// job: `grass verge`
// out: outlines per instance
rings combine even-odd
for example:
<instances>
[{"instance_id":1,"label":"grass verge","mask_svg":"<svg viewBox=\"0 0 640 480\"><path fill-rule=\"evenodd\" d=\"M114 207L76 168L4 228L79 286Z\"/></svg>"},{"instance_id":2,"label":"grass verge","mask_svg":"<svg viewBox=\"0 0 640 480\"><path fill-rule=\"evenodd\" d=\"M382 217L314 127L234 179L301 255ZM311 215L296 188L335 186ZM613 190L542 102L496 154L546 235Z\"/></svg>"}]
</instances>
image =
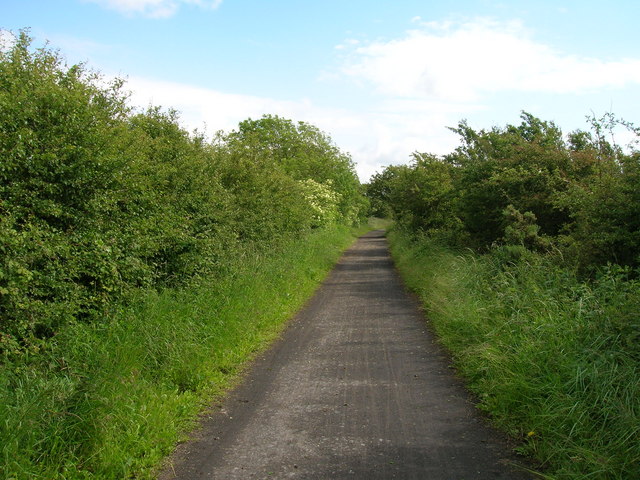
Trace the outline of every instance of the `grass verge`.
<instances>
[{"instance_id":1,"label":"grass verge","mask_svg":"<svg viewBox=\"0 0 640 480\"><path fill-rule=\"evenodd\" d=\"M479 407L489 413L496 426L520 441L519 451L538 460L545 479L640 479L640 282L628 278L628 272L615 267L604 270L596 280L588 283L579 281L572 272L560 267L551 259L528 252L497 249L487 255L454 252L426 239L414 239L396 231L389 234L394 259L408 286L419 294L429 319L442 342L452 353L458 368L479 400Z\"/></svg>"},{"instance_id":2,"label":"grass verge","mask_svg":"<svg viewBox=\"0 0 640 480\"><path fill-rule=\"evenodd\" d=\"M246 364L281 332L285 323L311 295L354 237L354 232L344 227L316 232L301 240L292 240L271 249L267 255L247 252L216 279L204 279L189 289L142 293L129 307L121 309L102 325L75 324L65 329L41 352L16 364L5 362L0 369L0 477L7 479L104 479L153 478L155 468L194 425L199 411L232 385Z\"/></svg>"}]
</instances>

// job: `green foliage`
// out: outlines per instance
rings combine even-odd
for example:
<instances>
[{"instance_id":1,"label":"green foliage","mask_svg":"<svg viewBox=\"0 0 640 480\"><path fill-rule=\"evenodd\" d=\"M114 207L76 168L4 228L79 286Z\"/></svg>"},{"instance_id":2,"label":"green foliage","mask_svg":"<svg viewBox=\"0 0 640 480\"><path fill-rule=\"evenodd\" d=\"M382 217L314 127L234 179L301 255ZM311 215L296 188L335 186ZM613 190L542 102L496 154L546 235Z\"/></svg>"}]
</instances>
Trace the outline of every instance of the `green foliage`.
<instances>
[{"instance_id":1,"label":"green foliage","mask_svg":"<svg viewBox=\"0 0 640 480\"><path fill-rule=\"evenodd\" d=\"M579 266L583 272L593 272L597 267L612 263L635 267L640 266L640 196L640 154L632 144L629 153L608 140L617 128L625 128L640 139L640 129L609 114L599 119L590 118L592 132L575 131L568 135L566 142L557 126L523 112L521 125L475 131L463 120L452 130L460 135L461 145L452 153L441 158L426 154L414 154L414 162L409 166L390 166L372 178L366 190L376 215L393 215L399 225L411 232L422 232L438 236L452 243L484 251L500 245L509 245L535 250L560 249L567 263Z\"/></svg>"},{"instance_id":2,"label":"green foliage","mask_svg":"<svg viewBox=\"0 0 640 480\"><path fill-rule=\"evenodd\" d=\"M635 133L636 139L640 138L640 130L626 122L618 120L611 114L599 119L591 118L595 135L575 134L580 136L580 142L573 140L573 155L588 166L588 174L572 182L569 189L557 198L557 204L569 210L572 220L567 229L569 234L565 240L568 244L568 253L584 268L613 263L635 267L640 266L640 204L640 152L633 150L626 155L618 146L605 141L603 130L611 131L618 126L623 126Z\"/></svg>"},{"instance_id":3,"label":"green foliage","mask_svg":"<svg viewBox=\"0 0 640 480\"><path fill-rule=\"evenodd\" d=\"M391 204L391 196L396 190L393 186L393 182L399 171L405 167L399 166L388 166L381 172L375 174L370 178L369 183L364 185L364 192L369 201L370 207L370 214L378 218L391 218L393 215L393 210Z\"/></svg>"},{"instance_id":4,"label":"green foliage","mask_svg":"<svg viewBox=\"0 0 640 480\"><path fill-rule=\"evenodd\" d=\"M549 238L541 237L539 233L540 229L535 216L532 212L527 212L523 214L512 205L508 205L503 214L505 218L504 241L507 245L520 246L533 250L544 250L550 247L550 243Z\"/></svg>"},{"instance_id":5,"label":"green foliage","mask_svg":"<svg viewBox=\"0 0 640 480\"><path fill-rule=\"evenodd\" d=\"M238 130L228 134L227 141L231 150L245 152L259 159L268 168L282 171L295 180L304 181L310 179L321 184L329 185L339 196L338 208L342 221L353 224L364 219L367 212L366 205L363 201L359 183L351 158L336 147L328 136L315 127L304 122L295 123L277 116L266 115L257 121L249 119L240 123Z\"/></svg>"},{"instance_id":6,"label":"green foliage","mask_svg":"<svg viewBox=\"0 0 640 480\"><path fill-rule=\"evenodd\" d=\"M38 338L51 336L57 327L73 318L81 318L103 310L111 292L120 289L121 285L109 247L96 235L83 229L83 225L101 214L96 208L95 199L114 188L114 176L124 165L114 150L118 132L116 126L127 114L119 82L101 87L98 77L78 66L66 69L57 53L42 49L31 53L29 36L22 31L11 48L0 49L0 177L0 313L3 322L0 329L7 336L21 341L31 334Z\"/></svg>"},{"instance_id":7,"label":"green foliage","mask_svg":"<svg viewBox=\"0 0 640 480\"><path fill-rule=\"evenodd\" d=\"M455 214L453 182L454 169L451 165L442 161L433 155L414 153L412 166L389 166L382 173L374 176L367 187L367 193L377 215L384 215L390 213L399 225L412 231L420 231L434 233L445 230L456 229L459 221Z\"/></svg>"},{"instance_id":8,"label":"green foliage","mask_svg":"<svg viewBox=\"0 0 640 480\"><path fill-rule=\"evenodd\" d=\"M341 195L331 189L331 183L323 184L319 183L312 179L308 179L300 182L304 193L305 199L312 211L311 217L313 227L319 227L331 225L337 221L339 214L338 207Z\"/></svg>"},{"instance_id":9,"label":"green foliage","mask_svg":"<svg viewBox=\"0 0 640 480\"><path fill-rule=\"evenodd\" d=\"M0 354L13 355L39 350L68 323L104 321L115 304L123 303L140 288L162 288L185 285L202 277L224 274L231 262L280 238L302 237L313 227L356 223L366 212L366 204L350 158L333 145L330 138L311 125L269 116L240 123L239 129L210 143L201 135L188 133L180 126L177 112L153 107L142 113L130 110L122 80L109 83L81 65L67 66L59 54L47 48L34 50L27 32L20 32L15 41L0 48L0 316Z\"/></svg>"},{"instance_id":10,"label":"green foliage","mask_svg":"<svg viewBox=\"0 0 640 480\"><path fill-rule=\"evenodd\" d=\"M458 167L456 187L459 197L460 216L468 233L476 246L482 249L501 239L505 227L503 211L510 205L521 212L532 212L542 235L557 235L568 220L566 213L556 207L553 200L556 193L566 189L566 180L571 170L570 158L563 146L562 133L553 123L544 122L524 112L521 125L517 126L508 125L505 129L494 128L490 131L475 132L462 121L454 131L462 137L463 145L446 159Z\"/></svg>"}]
</instances>

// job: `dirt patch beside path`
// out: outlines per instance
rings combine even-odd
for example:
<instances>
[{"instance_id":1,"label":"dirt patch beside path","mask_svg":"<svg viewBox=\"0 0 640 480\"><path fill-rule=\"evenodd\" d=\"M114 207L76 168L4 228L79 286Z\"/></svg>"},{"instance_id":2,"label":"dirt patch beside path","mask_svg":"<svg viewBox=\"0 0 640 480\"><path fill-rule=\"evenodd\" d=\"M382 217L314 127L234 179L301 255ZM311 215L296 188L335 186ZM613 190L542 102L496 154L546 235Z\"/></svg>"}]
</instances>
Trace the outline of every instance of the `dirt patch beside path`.
<instances>
[{"instance_id":1,"label":"dirt patch beside path","mask_svg":"<svg viewBox=\"0 0 640 480\"><path fill-rule=\"evenodd\" d=\"M466 391L452 372L447 357L434 340L414 299L406 293L394 269L383 232L377 231L363 236L346 253L316 294L293 321L280 341L256 362L242 385L230 394L223 407L204 423L196 439L179 447L170 466L160 476L160 480L239 479L427 479L432 480L529 479L533 477L520 469L501 436L488 428L475 410Z\"/></svg>"}]
</instances>

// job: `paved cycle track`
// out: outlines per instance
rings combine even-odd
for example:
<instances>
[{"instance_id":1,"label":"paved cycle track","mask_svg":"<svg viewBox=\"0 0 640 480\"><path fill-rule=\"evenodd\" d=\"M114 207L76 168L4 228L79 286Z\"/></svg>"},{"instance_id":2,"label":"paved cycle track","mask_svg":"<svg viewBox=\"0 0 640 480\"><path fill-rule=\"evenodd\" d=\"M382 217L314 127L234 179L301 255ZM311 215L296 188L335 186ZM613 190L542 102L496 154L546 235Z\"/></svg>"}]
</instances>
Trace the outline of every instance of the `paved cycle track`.
<instances>
[{"instance_id":1,"label":"paved cycle track","mask_svg":"<svg viewBox=\"0 0 640 480\"><path fill-rule=\"evenodd\" d=\"M523 469L501 435L491 429L475 409L470 396L451 367L448 356L437 343L416 301L404 288L391 259L383 231L374 231L363 236L347 251L314 296L292 321L280 340L256 361L243 382L203 424L193 440L180 445L170 462L159 476L160 480L241 479L404 479L437 480L530 479L535 477Z\"/></svg>"}]
</instances>

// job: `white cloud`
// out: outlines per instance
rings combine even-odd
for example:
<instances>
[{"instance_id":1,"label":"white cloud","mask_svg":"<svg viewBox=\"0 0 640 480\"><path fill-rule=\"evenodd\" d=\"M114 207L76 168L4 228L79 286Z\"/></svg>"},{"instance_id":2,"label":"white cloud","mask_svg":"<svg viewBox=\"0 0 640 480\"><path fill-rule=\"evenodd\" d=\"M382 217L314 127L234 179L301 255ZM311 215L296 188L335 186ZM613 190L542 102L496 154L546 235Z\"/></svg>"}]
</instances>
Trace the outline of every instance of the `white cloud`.
<instances>
[{"instance_id":1,"label":"white cloud","mask_svg":"<svg viewBox=\"0 0 640 480\"><path fill-rule=\"evenodd\" d=\"M89 62L89 69L92 65L91 59L97 56L115 56L122 51L120 46L111 44L101 43L85 38L70 35L54 33L47 35L47 41L61 50L69 63L84 62Z\"/></svg>"},{"instance_id":2,"label":"white cloud","mask_svg":"<svg viewBox=\"0 0 640 480\"><path fill-rule=\"evenodd\" d=\"M258 118L264 114L268 113L280 115L299 115L306 107L306 102L279 101L262 97L221 92L216 90L176 83L136 77L132 77L127 80L127 88L131 90L131 100L134 105L145 107L149 105L157 105L178 110L186 127L192 129L206 127L209 133L219 130L228 130L236 127L239 122L249 117Z\"/></svg>"},{"instance_id":3,"label":"white cloud","mask_svg":"<svg viewBox=\"0 0 640 480\"><path fill-rule=\"evenodd\" d=\"M371 175L386 165L406 162L413 150L446 153L451 151L456 143L454 135L444 127L451 124L450 113L457 117L463 113L455 107L427 101L419 102L408 102L401 100L383 103L367 111L357 111L344 108L331 108L321 107L308 100L286 101L262 97L227 93L200 87L135 77L128 80L127 87L132 92L131 103L139 107L154 105L174 108L181 113L181 124L188 129L203 129L206 125L206 133L211 134L219 130L229 131L236 128L239 122L248 118L258 119L265 114L277 115L297 121L304 121L314 125L329 134L340 149L351 154L361 181L367 181Z\"/></svg>"},{"instance_id":4,"label":"white cloud","mask_svg":"<svg viewBox=\"0 0 640 480\"><path fill-rule=\"evenodd\" d=\"M608 61L565 54L530 38L528 31L518 22L498 22L482 19L456 24L448 22L423 22L417 16L412 22L419 23L421 28L408 31L402 38L384 42L378 41L352 49L343 73L358 81L371 82L380 93L398 97L435 99L460 102L478 101L484 94L507 91L555 93L584 93L596 89L640 83L640 58Z\"/></svg>"},{"instance_id":5,"label":"white cloud","mask_svg":"<svg viewBox=\"0 0 640 480\"><path fill-rule=\"evenodd\" d=\"M337 50L343 50L349 47L351 47L356 46L360 44L360 41L356 39L350 38L348 40L347 38L343 44L339 44L334 47Z\"/></svg>"},{"instance_id":6,"label":"white cloud","mask_svg":"<svg viewBox=\"0 0 640 480\"><path fill-rule=\"evenodd\" d=\"M8 30L0 29L0 51L9 51L14 45L16 41L16 35L12 32Z\"/></svg>"},{"instance_id":7,"label":"white cloud","mask_svg":"<svg viewBox=\"0 0 640 480\"><path fill-rule=\"evenodd\" d=\"M139 15L151 18L167 18L176 14L182 4L191 4L203 8L208 8L215 9L219 7L223 0L85 0L126 15Z\"/></svg>"},{"instance_id":8,"label":"white cloud","mask_svg":"<svg viewBox=\"0 0 640 480\"><path fill-rule=\"evenodd\" d=\"M182 113L182 123L189 129L206 127L208 133L236 128L239 121L271 114L308 122L327 132L341 149L353 155L361 181L367 181L371 175L386 165L406 163L413 151L443 154L451 152L458 144L458 136L446 129L464 118L479 122L481 128L503 123L505 114L517 121L520 108L553 120L559 110L582 121L592 105L583 101L601 100L602 96L588 96L571 104L572 95L556 96L536 96L536 101L544 104L538 109L529 101L530 93L564 93L587 92L603 87L640 83L640 60L633 59L614 62L580 57L560 53L549 46L534 42L519 22L502 23L480 20L463 24L425 22L416 18L413 23L420 27L393 41L365 43L350 39L344 41L336 54L342 58L345 53L349 63L339 75L329 72L320 76L338 88L345 77L363 84L372 83L382 95L372 96L365 89L366 107L350 107L346 103L337 108L319 106L308 100L286 100L222 92L205 88L133 77L129 82L135 104L145 106L151 103L175 108ZM493 98L488 94L505 92L514 94Z\"/></svg>"}]
</instances>

